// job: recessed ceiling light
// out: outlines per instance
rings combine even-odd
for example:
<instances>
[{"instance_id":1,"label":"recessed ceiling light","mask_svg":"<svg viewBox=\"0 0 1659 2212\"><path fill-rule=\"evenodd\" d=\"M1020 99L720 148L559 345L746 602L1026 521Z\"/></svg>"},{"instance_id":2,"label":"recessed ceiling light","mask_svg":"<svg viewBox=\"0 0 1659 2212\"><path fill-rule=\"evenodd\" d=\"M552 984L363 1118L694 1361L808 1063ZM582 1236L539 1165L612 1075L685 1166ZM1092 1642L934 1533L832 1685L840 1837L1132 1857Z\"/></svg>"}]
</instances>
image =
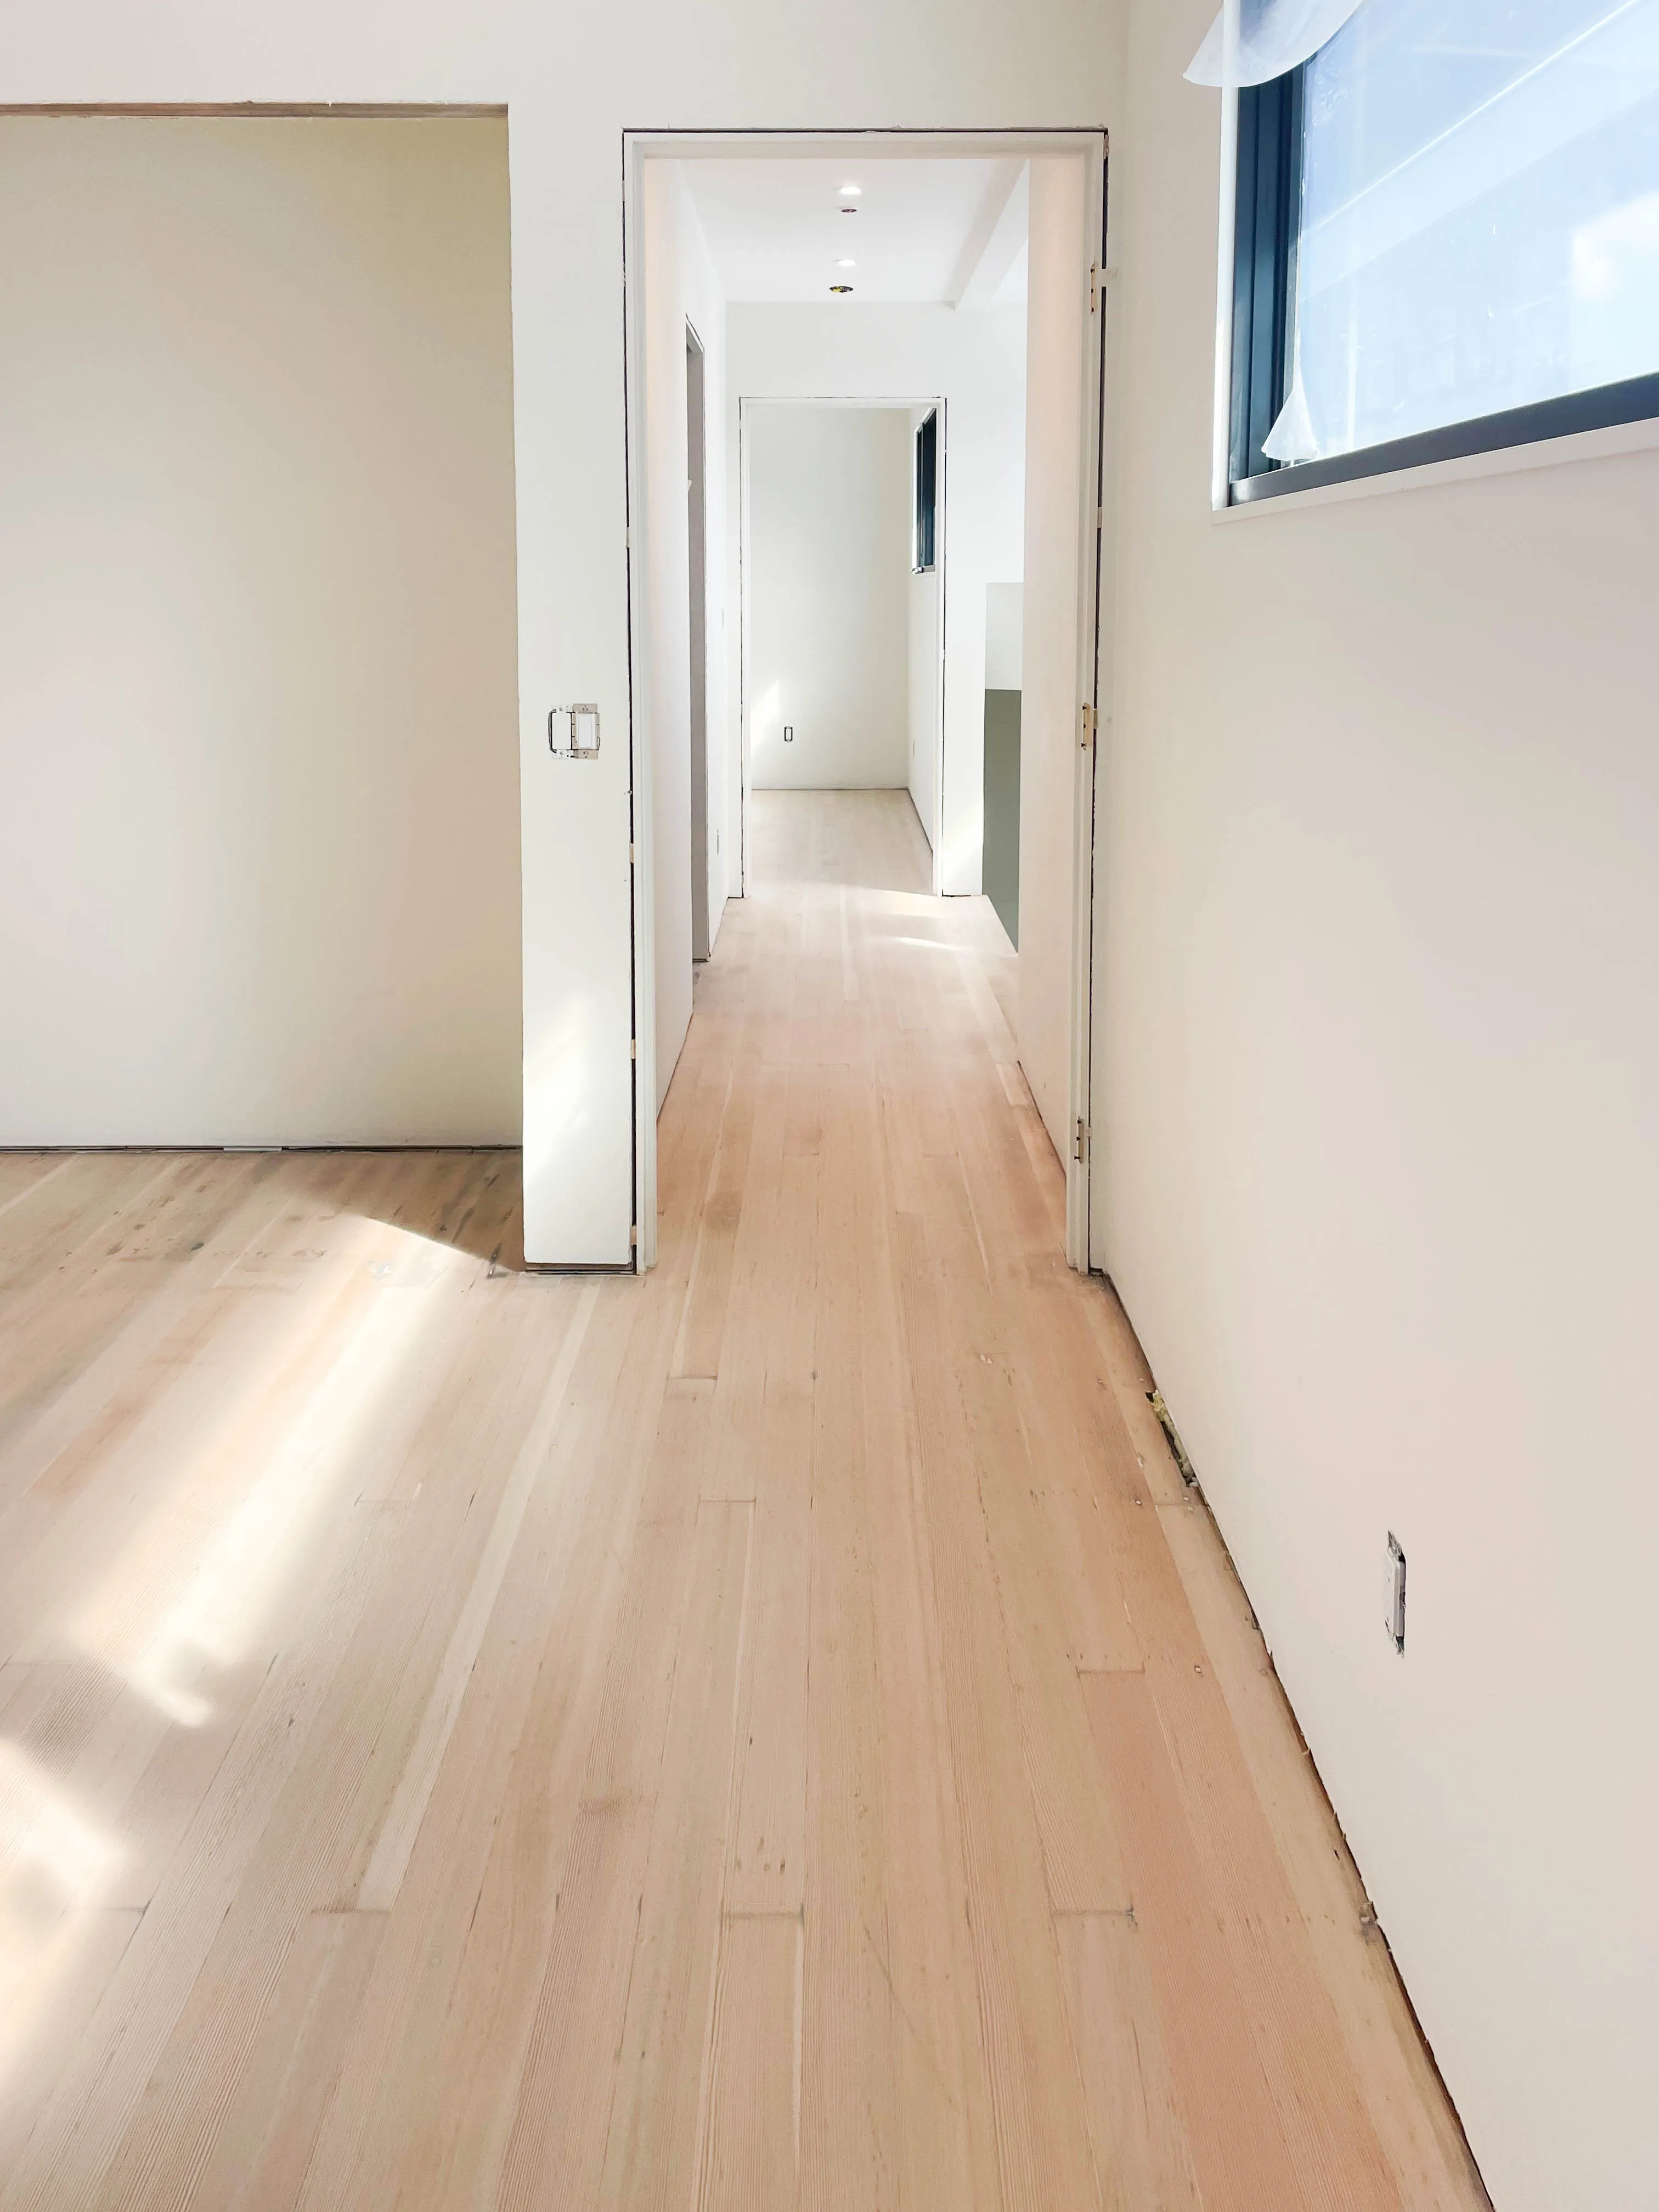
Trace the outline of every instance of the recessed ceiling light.
<instances>
[{"instance_id":1,"label":"recessed ceiling light","mask_svg":"<svg viewBox=\"0 0 1659 2212\"><path fill-rule=\"evenodd\" d=\"M836 295L850 295L854 289L852 285L846 283L835 283L829 288L831 294Z\"/></svg>"},{"instance_id":2,"label":"recessed ceiling light","mask_svg":"<svg viewBox=\"0 0 1659 2212\"><path fill-rule=\"evenodd\" d=\"M857 265L855 260L850 258L845 258L838 260L836 265L841 268L847 269L854 268Z\"/></svg>"},{"instance_id":3,"label":"recessed ceiling light","mask_svg":"<svg viewBox=\"0 0 1659 2212\"><path fill-rule=\"evenodd\" d=\"M861 187L854 182L842 185L840 190L840 195L843 199L861 197Z\"/></svg>"}]
</instances>

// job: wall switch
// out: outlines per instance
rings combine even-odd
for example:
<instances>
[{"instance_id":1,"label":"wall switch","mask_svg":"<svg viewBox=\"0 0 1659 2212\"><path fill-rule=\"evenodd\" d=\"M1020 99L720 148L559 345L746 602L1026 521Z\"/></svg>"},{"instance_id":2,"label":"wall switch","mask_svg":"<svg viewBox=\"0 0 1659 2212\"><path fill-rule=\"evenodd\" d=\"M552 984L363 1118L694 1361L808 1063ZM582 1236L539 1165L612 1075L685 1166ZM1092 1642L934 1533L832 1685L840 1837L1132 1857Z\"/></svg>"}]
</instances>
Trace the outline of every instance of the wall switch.
<instances>
[{"instance_id":1,"label":"wall switch","mask_svg":"<svg viewBox=\"0 0 1659 2212\"><path fill-rule=\"evenodd\" d=\"M784 725L782 732L783 741L787 744L793 743L794 732L793 725Z\"/></svg>"},{"instance_id":2,"label":"wall switch","mask_svg":"<svg viewBox=\"0 0 1659 2212\"><path fill-rule=\"evenodd\" d=\"M1385 1623L1397 1652L1404 1653L1406 1634L1406 1607L1407 1568L1406 1556L1396 1537L1390 1531L1388 1535L1389 1568L1387 1589L1388 1610Z\"/></svg>"},{"instance_id":3,"label":"wall switch","mask_svg":"<svg viewBox=\"0 0 1659 2212\"><path fill-rule=\"evenodd\" d=\"M568 758L598 758L600 749L599 709L595 703L583 702L552 708L548 718L549 748L555 756Z\"/></svg>"}]
</instances>

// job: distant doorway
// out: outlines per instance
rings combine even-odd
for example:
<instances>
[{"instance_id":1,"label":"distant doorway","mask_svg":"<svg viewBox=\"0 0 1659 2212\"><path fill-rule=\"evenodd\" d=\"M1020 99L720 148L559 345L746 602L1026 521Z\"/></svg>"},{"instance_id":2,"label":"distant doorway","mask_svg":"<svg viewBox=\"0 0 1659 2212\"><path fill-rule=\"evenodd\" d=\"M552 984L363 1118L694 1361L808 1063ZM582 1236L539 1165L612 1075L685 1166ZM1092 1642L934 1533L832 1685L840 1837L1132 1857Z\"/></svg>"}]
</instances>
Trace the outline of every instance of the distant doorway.
<instances>
[{"instance_id":1,"label":"distant doorway","mask_svg":"<svg viewBox=\"0 0 1659 2212\"><path fill-rule=\"evenodd\" d=\"M981 896L1018 933L1015 1050L1067 1182L1067 1255L1086 1261L1094 742L1100 684L1104 142L1099 132L627 133L631 633L637 680L630 736L644 864L635 873L640 1264L652 1264L656 1210L653 1127L693 1020L693 957L717 945L726 902L747 890L750 797L793 799L825 789L913 807L933 895ZM994 678L985 632L994 586L1024 581L1018 684ZM872 841L844 831L839 806L771 810L812 817L807 862L829 870L859 866ZM896 495L861 504L852 495L866 481ZM1018 690L1018 752L1006 701L987 694ZM891 430L890 465L863 450ZM690 589L696 646L681 640Z\"/></svg>"},{"instance_id":2,"label":"distant doorway","mask_svg":"<svg viewBox=\"0 0 1659 2212\"><path fill-rule=\"evenodd\" d=\"M907 794L931 854L925 808L935 786L941 683L939 581L930 555L944 533L930 514L928 570L916 567L913 539L913 449L919 420L936 422L938 404L741 401L742 566L747 582L743 617L740 693L744 707L744 800L763 790L883 790Z\"/></svg>"}]
</instances>

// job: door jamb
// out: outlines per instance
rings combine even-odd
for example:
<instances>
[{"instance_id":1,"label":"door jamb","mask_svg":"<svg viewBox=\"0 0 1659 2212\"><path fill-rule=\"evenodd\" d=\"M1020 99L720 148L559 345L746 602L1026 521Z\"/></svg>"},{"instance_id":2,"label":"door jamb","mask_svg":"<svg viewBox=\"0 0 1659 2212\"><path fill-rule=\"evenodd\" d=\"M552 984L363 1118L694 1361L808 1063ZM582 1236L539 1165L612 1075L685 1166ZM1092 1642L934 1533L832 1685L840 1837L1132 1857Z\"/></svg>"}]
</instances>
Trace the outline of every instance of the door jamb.
<instances>
[{"instance_id":1,"label":"door jamb","mask_svg":"<svg viewBox=\"0 0 1659 2212\"><path fill-rule=\"evenodd\" d=\"M1099 161L1090 165L1085 229L1091 266L1081 274L1090 290L1083 326L1081 485L1089 489L1080 503L1079 742L1074 748L1075 774L1071 1014L1070 1118L1076 1139L1066 1163L1066 1261L1075 1270L1088 1272L1094 1152L1092 998L1096 884L1096 815L1099 746L1110 725L1109 696L1110 651L1112 523L1105 429L1108 296L1108 145L1102 133Z\"/></svg>"}]
</instances>

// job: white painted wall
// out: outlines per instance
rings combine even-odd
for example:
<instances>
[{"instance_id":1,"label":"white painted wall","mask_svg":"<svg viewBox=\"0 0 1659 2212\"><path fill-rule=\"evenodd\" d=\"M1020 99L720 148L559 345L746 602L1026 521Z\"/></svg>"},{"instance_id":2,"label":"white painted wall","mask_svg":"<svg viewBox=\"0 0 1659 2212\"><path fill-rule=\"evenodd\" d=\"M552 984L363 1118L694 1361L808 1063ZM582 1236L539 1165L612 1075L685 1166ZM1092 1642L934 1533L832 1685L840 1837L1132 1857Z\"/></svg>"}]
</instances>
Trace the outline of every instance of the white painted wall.
<instances>
[{"instance_id":1,"label":"white painted wall","mask_svg":"<svg viewBox=\"0 0 1659 2212\"><path fill-rule=\"evenodd\" d=\"M910 475L909 416L892 408L765 404L744 410L749 493L750 776L754 788L897 788L907 781Z\"/></svg>"},{"instance_id":2,"label":"white painted wall","mask_svg":"<svg viewBox=\"0 0 1659 2212\"><path fill-rule=\"evenodd\" d=\"M986 595L986 631L985 689L1020 690L1022 683L1024 585L1003 582L988 585Z\"/></svg>"},{"instance_id":3,"label":"white painted wall","mask_svg":"<svg viewBox=\"0 0 1659 2212\"><path fill-rule=\"evenodd\" d=\"M733 305L729 311L728 385L733 425L739 398L915 400L942 395L948 403L945 534L951 586L944 682L943 886L951 892L978 891L981 830L985 585L1019 574L1024 546L1025 313L1019 305L962 313L945 306L880 306L848 302L801 306ZM732 745L738 744L733 673Z\"/></svg>"},{"instance_id":4,"label":"white painted wall","mask_svg":"<svg viewBox=\"0 0 1659 2212\"><path fill-rule=\"evenodd\" d=\"M664 1102L687 1032L692 1009L690 663L686 373L686 325L690 321L704 345L707 467L706 532L713 553L706 566L708 694L708 890L711 941L717 937L727 891L725 823L727 809L726 563L725 301L679 162L655 158L643 164L644 301L642 426L647 477L636 709L648 726L651 767L655 1104Z\"/></svg>"},{"instance_id":5,"label":"white painted wall","mask_svg":"<svg viewBox=\"0 0 1659 2212\"><path fill-rule=\"evenodd\" d=\"M521 1097L511 367L506 135L501 121L59 119L0 118L0 1142L16 1145L517 1141Z\"/></svg>"},{"instance_id":6,"label":"white painted wall","mask_svg":"<svg viewBox=\"0 0 1659 2212\"><path fill-rule=\"evenodd\" d=\"M1028 391L1022 669L1018 1047L1020 1060L1047 1130L1062 1161L1073 1155L1072 1008L1079 710L1084 696L1078 646L1082 580L1079 552L1085 447L1079 374L1089 311L1088 177L1081 160L1043 155L1030 162Z\"/></svg>"},{"instance_id":7,"label":"white painted wall","mask_svg":"<svg viewBox=\"0 0 1659 2212\"><path fill-rule=\"evenodd\" d=\"M1114 155L1125 332L1119 684L1103 775L1105 933L1097 978L1097 1259L1111 1269L1206 1487L1500 2212L1642 2212L1659 2202L1659 1907L1652 1577L1659 1545L1652 1403L1659 1212L1659 746L1655 744L1653 608L1659 600L1659 453L1649 451L1212 518L1209 507L1219 99L1181 82L1212 0L1139 0L1132 102ZM1393 1528L1409 1557L1408 1649L1397 1657L1382 1628L1384 1542Z\"/></svg>"}]
</instances>

